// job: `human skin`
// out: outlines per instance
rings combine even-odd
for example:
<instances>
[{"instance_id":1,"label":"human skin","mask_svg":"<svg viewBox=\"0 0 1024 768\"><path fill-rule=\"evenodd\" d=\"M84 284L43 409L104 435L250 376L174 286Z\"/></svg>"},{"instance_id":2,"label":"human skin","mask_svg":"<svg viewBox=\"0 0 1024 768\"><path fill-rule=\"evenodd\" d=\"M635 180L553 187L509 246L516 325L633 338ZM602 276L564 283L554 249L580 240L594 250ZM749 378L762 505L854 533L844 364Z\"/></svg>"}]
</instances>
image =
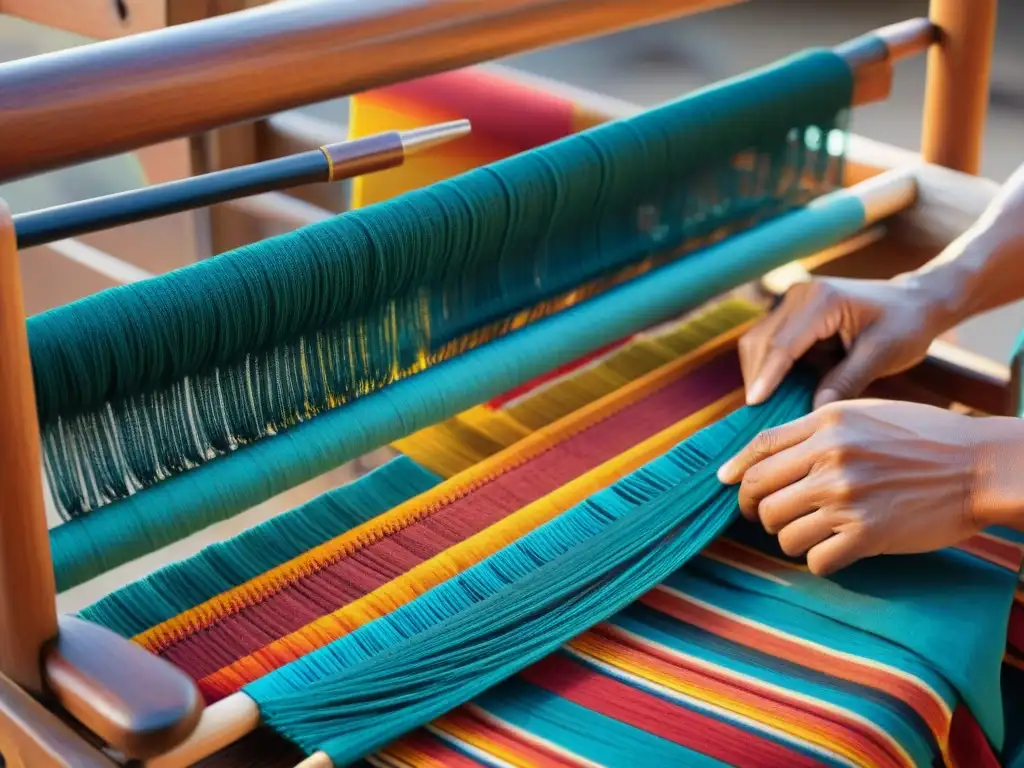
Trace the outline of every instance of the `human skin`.
<instances>
[{"instance_id":1,"label":"human skin","mask_svg":"<svg viewBox=\"0 0 1024 768\"><path fill-rule=\"evenodd\" d=\"M738 346L749 405L768 399L791 368L816 342L839 336L847 350L846 358L822 379L811 415L764 432L720 468L719 480L738 485L742 513L778 536L782 550L793 556L806 554L810 571L824 576L868 556L928 551L955 544L992 524L1024 529L1024 425L1023 420L1001 417L976 418L916 403L854 399L873 381L906 370L923 359L933 339L972 316L1024 297L1024 168L1020 166L974 225L922 269L888 280L817 279L792 288L778 308L745 335Z\"/></svg>"}]
</instances>

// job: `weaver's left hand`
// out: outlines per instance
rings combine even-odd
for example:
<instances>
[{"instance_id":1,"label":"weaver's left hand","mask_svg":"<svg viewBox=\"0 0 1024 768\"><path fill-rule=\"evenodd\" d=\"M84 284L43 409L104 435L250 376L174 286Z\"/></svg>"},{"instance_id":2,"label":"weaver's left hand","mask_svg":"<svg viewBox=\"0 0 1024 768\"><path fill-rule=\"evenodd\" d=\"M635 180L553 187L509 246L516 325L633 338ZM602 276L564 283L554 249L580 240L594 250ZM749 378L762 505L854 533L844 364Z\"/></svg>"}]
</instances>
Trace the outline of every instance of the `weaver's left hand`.
<instances>
[{"instance_id":1,"label":"weaver's left hand","mask_svg":"<svg viewBox=\"0 0 1024 768\"><path fill-rule=\"evenodd\" d=\"M934 407L902 402L860 400L830 404L794 422L763 432L719 470L719 479L726 484L740 483L739 507L748 519L759 521L769 533L777 534L782 550L792 557L806 553L809 570L825 576L868 556L930 551L956 544L996 521L985 519L996 510L1022 506L1014 466L999 467L1000 442L1014 449L1001 452L1020 457L1021 434L1018 420L973 418Z\"/></svg>"}]
</instances>

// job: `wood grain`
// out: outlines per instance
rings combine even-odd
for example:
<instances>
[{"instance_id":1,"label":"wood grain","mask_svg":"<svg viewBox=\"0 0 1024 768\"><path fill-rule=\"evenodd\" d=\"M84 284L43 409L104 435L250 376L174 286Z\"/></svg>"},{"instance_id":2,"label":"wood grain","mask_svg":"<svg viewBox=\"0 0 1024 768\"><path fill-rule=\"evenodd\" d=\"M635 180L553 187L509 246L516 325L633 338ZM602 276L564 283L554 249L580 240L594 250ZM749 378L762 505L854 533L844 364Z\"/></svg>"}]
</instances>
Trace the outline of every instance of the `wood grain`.
<instances>
[{"instance_id":1,"label":"wood grain","mask_svg":"<svg viewBox=\"0 0 1024 768\"><path fill-rule=\"evenodd\" d=\"M929 50L922 134L922 155L926 161L972 174L979 173L984 129L987 112L998 0L931 0L929 14L930 20L940 28L940 43Z\"/></svg>"},{"instance_id":2,"label":"wood grain","mask_svg":"<svg viewBox=\"0 0 1024 768\"><path fill-rule=\"evenodd\" d=\"M306 2L296 0L7 63L0 66L0 178L7 180L89 159L106 156L383 85L546 46L643 25L738 2L724 0L506 0L473 3L462 0L379 0L375 2Z\"/></svg>"},{"instance_id":3,"label":"wood grain","mask_svg":"<svg viewBox=\"0 0 1024 768\"><path fill-rule=\"evenodd\" d=\"M82 737L41 704L26 693L7 677L0 675L0 752L7 768L115 768L115 764L85 741Z\"/></svg>"},{"instance_id":4,"label":"wood grain","mask_svg":"<svg viewBox=\"0 0 1024 768\"><path fill-rule=\"evenodd\" d=\"M4 506L0 518L0 672L30 692L41 693L40 654L43 645L57 634L54 578L44 506L40 443L35 396L24 313L20 267L11 215L6 203L0 201L0 376L0 419L5 431L0 442L0 497Z\"/></svg>"},{"instance_id":5,"label":"wood grain","mask_svg":"<svg viewBox=\"0 0 1024 768\"><path fill-rule=\"evenodd\" d=\"M71 616L60 618L60 633L43 651L43 665L48 690L64 709L105 742L129 758L145 759L173 749L190 735L198 723L203 710L202 698L193 680L175 666L106 628Z\"/></svg>"}]
</instances>

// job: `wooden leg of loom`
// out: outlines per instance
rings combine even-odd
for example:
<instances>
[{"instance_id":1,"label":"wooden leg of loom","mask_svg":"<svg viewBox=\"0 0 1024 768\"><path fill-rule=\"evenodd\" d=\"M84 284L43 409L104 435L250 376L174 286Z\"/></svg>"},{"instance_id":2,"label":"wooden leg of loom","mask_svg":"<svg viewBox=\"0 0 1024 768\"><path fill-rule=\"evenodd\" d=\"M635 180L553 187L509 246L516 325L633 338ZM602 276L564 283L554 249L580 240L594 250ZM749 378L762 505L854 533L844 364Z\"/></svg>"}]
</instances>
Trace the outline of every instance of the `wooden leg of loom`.
<instances>
[{"instance_id":1,"label":"wooden leg of loom","mask_svg":"<svg viewBox=\"0 0 1024 768\"><path fill-rule=\"evenodd\" d=\"M991 60L996 24L997 0L930 0L930 20L941 29L940 43L929 50L922 141L922 155L926 161L973 174L979 173L983 132L987 111Z\"/></svg>"},{"instance_id":2,"label":"wooden leg of loom","mask_svg":"<svg viewBox=\"0 0 1024 768\"><path fill-rule=\"evenodd\" d=\"M38 694L43 692L40 657L43 646L57 634L55 585L44 506L40 440L21 285L20 270L13 221L6 203L0 202L0 416L5 428L4 438L0 443L0 495L4 507L0 519L0 672L31 693Z\"/></svg>"},{"instance_id":3,"label":"wooden leg of loom","mask_svg":"<svg viewBox=\"0 0 1024 768\"><path fill-rule=\"evenodd\" d=\"M176 668L106 629L69 617L58 623L56 614L54 577L44 505L40 440L14 227L9 208L0 200L0 415L7 434L0 444L0 494L4 507L0 519L0 672L4 677L0 700L0 743L35 767L59 745L37 743L35 752L27 746L43 734L55 733L56 724L31 707L29 694L55 698L66 710L107 743L129 757L144 757L169 749L191 734L202 712L202 700L193 681Z\"/></svg>"}]
</instances>

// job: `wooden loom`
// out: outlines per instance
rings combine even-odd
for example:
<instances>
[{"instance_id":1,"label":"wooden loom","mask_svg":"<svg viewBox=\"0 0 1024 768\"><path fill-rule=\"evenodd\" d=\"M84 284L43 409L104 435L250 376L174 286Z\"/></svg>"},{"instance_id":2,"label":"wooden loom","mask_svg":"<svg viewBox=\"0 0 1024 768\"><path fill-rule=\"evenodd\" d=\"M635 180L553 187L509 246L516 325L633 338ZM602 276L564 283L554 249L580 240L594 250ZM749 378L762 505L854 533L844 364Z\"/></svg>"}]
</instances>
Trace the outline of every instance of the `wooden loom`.
<instances>
[{"instance_id":1,"label":"wooden loom","mask_svg":"<svg viewBox=\"0 0 1024 768\"><path fill-rule=\"evenodd\" d=\"M488 3L488 12L467 11L463 3L407 2L377 7L332 4L276 6L88 47L75 52L0 66L1 140L0 175L13 178L205 131L293 107L580 36L598 34L718 6L723 2L648 2L640 9L633 3L519 2ZM110 765L97 745L106 744L123 754L150 758L175 749L195 730L201 709L194 692L175 671L138 650L77 620L57 620L39 471L39 447L14 223L7 213L0 280L0 339L6 345L0 375L0 404L11 427L4 441L2 481L9 512L0 519L0 673L0 751L11 765ZM976 174L988 91L974 84L987 81L996 3L933 0L930 22L918 20L878 32L885 46L860 41L843 50L857 71L856 103L886 98L895 60L929 48L929 71L921 159L966 174ZM919 264L958 234L946 211L957 211L965 225L985 206L994 186L919 168L914 175L888 174L861 193L878 221L901 209L919 192L918 207L879 237L863 237L769 277L766 286L777 292L811 268L881 276L904 270L910 263L892 264L891 255L904 248ZM994 414L1012 409L1007 371L937 343L928 361L905 378L940 399ZM306 140L288 121L271 118L257 125L226 129L250 137L245 157L194 165L196 171L247 163L301 147ZM864 141L853 144L847 176L851 185L918 161L904 152ZM244 203L274 209L272 231L329 215L308 200L326 201L324 189L301 190L302 204L273 197ZM214 253L236 243L216 214L209 220ZM39 19L45 3L0 2L0 10ZM193 140L214 156L237 144L229 134ZM137 680L146 679L145 687L117 683L129 653L138 658ZM187 98L197 81L220 95L199 108ZM621 107L595 98L589 106L604 119L621 116ZM234 66L236 40L247 40L245 67ZM92 16L82 16L82 30L109 36ZM131 123L122 118L127 103L149 118ZM61 89L66 71L78 72L73 88ZM76 136L39 126L72 126ZM282 209L301 213L282 225ZM156 12L142 24L164 26ZM259 89L241 87L245 80L261 82ZM155 702L146 694L152 690L166 695ZM166 22L178 12L168 4ZM278 75L271 83L259 73Z\"/></svg>"}]
</instances>

